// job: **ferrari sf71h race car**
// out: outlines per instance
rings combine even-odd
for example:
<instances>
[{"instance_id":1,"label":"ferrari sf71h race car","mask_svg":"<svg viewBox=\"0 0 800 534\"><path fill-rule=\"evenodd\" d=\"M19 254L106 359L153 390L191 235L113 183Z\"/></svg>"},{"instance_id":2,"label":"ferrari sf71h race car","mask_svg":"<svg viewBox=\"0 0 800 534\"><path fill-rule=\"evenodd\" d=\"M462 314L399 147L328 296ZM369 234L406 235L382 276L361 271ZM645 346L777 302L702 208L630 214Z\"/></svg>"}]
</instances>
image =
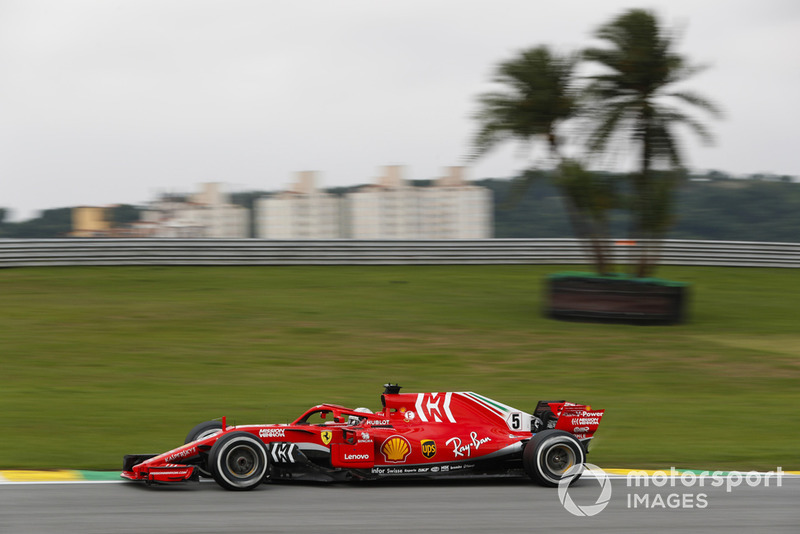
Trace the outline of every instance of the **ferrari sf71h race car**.
<instances>
[{"instance_id":1,"label":"ferrari sf71h race car","mask_svg":"<svg viewBox=\"0 0 800 534\"><path fill-rule=\"evenodd\" d=\"M400 386L387 384L381 398L382 410L374 413L365 408L350 409L332 404L321 404L311 408L290 424L227 426L225 419L200 423L189 432L182 446L159 455L125 455L121 476L130 480L151 483L174 483L210 477L227 490L250 490L266 480L335 481L408 477L493 476L528 476L544 486L556 486L572 466L584 463L590 442L604 414L604 410L592 410L589 406L561 401L539 401L532 415L472 392L400 393Z\"/></svg>"}]
</instances>

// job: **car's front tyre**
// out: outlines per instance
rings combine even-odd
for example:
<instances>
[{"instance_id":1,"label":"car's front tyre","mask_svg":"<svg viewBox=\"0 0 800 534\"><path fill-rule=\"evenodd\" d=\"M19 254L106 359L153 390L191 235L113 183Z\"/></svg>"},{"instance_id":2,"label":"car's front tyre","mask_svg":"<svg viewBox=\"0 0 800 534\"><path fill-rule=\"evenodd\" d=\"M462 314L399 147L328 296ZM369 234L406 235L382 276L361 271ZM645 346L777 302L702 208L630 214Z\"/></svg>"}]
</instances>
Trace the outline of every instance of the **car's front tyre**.
<instances>
[{"instance_id":1,"label":"car's front tyre","mask_svg":"<svg viewBox=\"0 0 800 534\"><path fill-rule=\"evenodd\" d=\"M585 464L585 453L582 445L573 435L565 431L549 429L538 433L526 444L523 453L523 465L526 472L533 480L544 486L555 487L573 466ZM578 476L574 476L573 481L577 480Z\"/></svg>"},{"instance_id":2,"label":"car's front tyre","mask_svg":"<svg viewBox=\"0 0 800 534\"><path fill-rule=\"evenodd\" d=\"M209 437L222 431L222 423L219 421L207 421L197 425L190 430L185 439L184 444L188 443Z\"/></svg>"},{"instance_id":3,"label":"car's front tyre","mask_svg":"<svg viewBox=\"0 0 800 534\"><path fill-rule=\"evenodd\" d=\"M215 481L225 489L237 491L250 490L259 485L265 477L268 467L268 454L265 446L258 438L248 432L232 432L221 437L217 440L211 449L208 462L211 473Z\"/></svg>"}]
</instances>

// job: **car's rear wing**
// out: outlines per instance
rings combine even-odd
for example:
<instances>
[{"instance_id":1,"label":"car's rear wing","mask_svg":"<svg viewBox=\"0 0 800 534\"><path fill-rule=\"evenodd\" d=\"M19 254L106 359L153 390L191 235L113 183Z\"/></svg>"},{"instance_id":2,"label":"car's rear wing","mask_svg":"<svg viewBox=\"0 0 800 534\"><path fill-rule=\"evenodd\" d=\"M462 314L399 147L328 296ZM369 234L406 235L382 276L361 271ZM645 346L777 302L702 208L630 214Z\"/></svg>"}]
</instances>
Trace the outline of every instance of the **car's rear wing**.
<instances>
[{"instance_id":1,"label":"car's rear wing","mask_svg":"<svg viewBox=\"0 0 800 534\"><path fill-rule=\"evenodd\" d=\"M579 439L590 439L596 431L604 414L604 410L592 410L591 406L562 401L539 401L533 415L541 420L543 428L554 428L572 433Z\"/></svg>"}]
</instances>

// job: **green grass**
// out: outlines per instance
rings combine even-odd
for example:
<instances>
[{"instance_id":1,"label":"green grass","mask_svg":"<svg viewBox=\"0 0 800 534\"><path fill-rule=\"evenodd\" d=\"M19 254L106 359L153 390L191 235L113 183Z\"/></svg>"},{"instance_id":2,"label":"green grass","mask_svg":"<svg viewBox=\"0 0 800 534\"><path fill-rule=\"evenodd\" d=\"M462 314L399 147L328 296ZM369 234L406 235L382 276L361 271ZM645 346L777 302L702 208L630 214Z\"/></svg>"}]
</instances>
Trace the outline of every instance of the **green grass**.
<instances>
[{"instance_id":1,"label":"green grass","mask_svg":"<svg viewBox=\"0 0 800 534\"><path fill-rule=\"evenodd\" d=\"M589 459L605 467L762 468L800 469L800 330L797 319L800 302L800 270L664 267L657 275L694 284L689 324L653 327L556 322L541 316L543 278L560 267L500 266L419 266L415 267L26 268L0 271L0 422L0 468L117 469L124 453L160 452L176 446L195 423L225 415L234 423L285 422L320 401L376 408L383 382L398 382L409 391L473 390L529 411L539 399L563 398L608 410Z\"/></svg>"}]
</instances>

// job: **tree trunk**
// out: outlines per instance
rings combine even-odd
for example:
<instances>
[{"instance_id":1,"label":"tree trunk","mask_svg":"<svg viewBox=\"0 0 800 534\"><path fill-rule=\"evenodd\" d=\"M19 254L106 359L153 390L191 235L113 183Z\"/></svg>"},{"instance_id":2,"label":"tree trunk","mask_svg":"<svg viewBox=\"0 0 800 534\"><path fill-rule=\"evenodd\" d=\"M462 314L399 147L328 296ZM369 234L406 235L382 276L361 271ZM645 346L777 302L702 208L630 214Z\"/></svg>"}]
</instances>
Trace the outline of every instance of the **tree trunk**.
<instances>
[{"instance_id":1,"label":"tree trunk","mask_svg":"<svg viewBox=\"0 0 800 534\"><path fill-rule=\"evenodd\" d=\"M637 243L638 259L634 272L635 277L644 278L649 274L648 257L648 246L645 240L647 229L646 211L647 207L647 196L649 192L650 172L652 157L651 135L649 122L650 116L649 109L645 108L642 119L643 125L641 133L642 139L642 150L641 171L635 181L634 193L636 197L635 201L636 209L636 234L634 238Z\"/></svg>"}]
</instances>

